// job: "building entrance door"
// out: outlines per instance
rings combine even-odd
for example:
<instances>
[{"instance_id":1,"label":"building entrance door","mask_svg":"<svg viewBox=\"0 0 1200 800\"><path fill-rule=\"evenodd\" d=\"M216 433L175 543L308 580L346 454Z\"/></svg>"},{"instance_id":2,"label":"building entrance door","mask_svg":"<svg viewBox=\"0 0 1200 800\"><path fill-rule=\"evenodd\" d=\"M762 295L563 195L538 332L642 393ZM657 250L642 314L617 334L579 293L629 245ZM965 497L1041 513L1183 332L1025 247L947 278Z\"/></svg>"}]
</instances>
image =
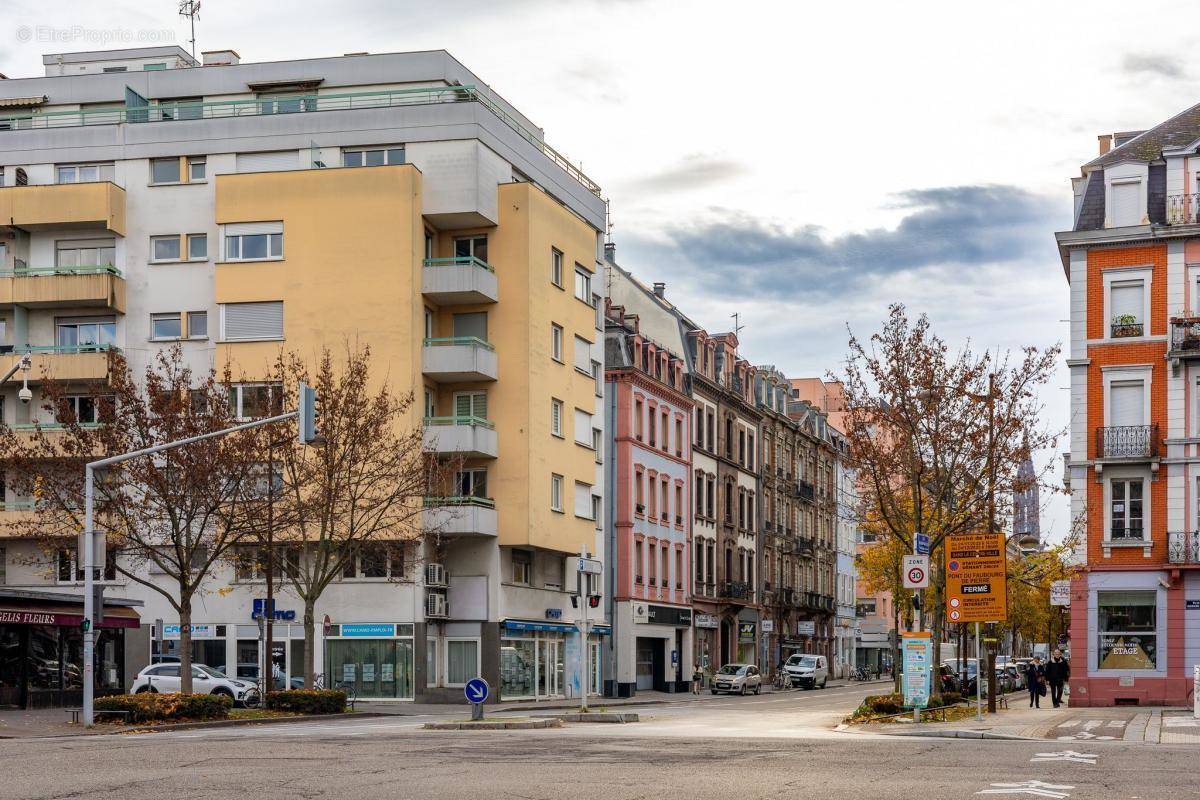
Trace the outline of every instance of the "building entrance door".
<instances>
[{"instance_id":1,"label":"building entrance door","mask_svg":"<svg viewBox=\"0 0 1200 800\"><path fill-rule=\"evenodd\" d=\"M659 641L647 638L637 638L636 643L636 689L647 691L654 689L655 669L655 650Z\"/></svg>"},{"instance_id":2,"label":"building entrance door","mask_svg":"<svg viewBox=\"0 0 1200 800\"><path fill-rule=\"evenodd\" d=\"M538 698L557 696L561 696L564 676L563 648L561 640L551 639L538 640L538 659L537 694Z\"/></svg>"}]
</instances>

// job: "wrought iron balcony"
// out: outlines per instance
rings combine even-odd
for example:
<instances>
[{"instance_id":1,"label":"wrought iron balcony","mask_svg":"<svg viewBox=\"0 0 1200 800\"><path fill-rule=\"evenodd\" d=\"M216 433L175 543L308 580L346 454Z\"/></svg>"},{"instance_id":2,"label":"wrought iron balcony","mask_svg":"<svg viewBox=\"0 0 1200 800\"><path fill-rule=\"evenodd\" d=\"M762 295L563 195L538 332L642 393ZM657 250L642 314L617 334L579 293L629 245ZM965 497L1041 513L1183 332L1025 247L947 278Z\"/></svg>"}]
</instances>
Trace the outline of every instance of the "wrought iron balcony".
<instances>
[{"instance_id":1,"label":"wrought iron balcony","mask_svg":"<svg viewBox=\"0 0 1200 800\"><path fill-rule=\"evenodd\" d=\"M1109 529L1109 541L1120 543L1141 543L1146 541L1143 527L1139 525L1124 527L1115 525Z\"/></svg>"},{"instance_id":2,"label":"wrought iron balcony","mask_svg":"<svg viewBox=\"0 0 1200 800\"><path fill-rule=\"evenodd\" d=\"M796 495L800 499L811 503L815 502L815 486L811 483L802 479L797 482Z\"/></svg>"},{"instance_id":3,"label":"wrought iron balcony","mask_svg":"<svg viewBox=\"0 0 1200 800\"><path fill-rule=\"evenodd\" d=\"M1143 335L1144 325L1139 322L1135 323L1129 322L1121 323L1113 322L1110 327L1110 338L1120 338L1139 337Z\"/></svg>"},{"instance_id":4,"label":"wrought iron balcony","mask_svg":"<svg viewBox=\"0 0 1200 800\"><path fill-rule=\"evenodd\" d=\"M1168 562L1174 564L1200 564L1200 531L1189 531L1185 532L1168 532Z\"/></svg>"},{"instance_id":5,"label":"wrought iron balcony","mask_svg":"<svg viewBox=\"0 0 1200 800\"><path fill-rule=\"evenodd\" d=\"M1200 358L1200 317L1193 317L1189 316L1170 319L1170 330L1171 336L1168 357L1179 358L1187 359Z\"/></svg>"},{"instance_id":6,"label":"wrought iron balcony","mask_svg":"<svg viewBox=\"0 0 1200 800\"><path fill-rule=\"evenodd\" d=\"M1166 199L1166 220L1168 225L1194 224L1200 221L1200 214L1197 209L1200 205L1200 193L1185 193L1181 194L1168 195Z\"/></svg>"},{"instance_id":7,"label":"wrought iron balcony","mask_svg":"<svg viewBox=\"0 0 1200 800\"><path fill-rule=\"evenodd\" d=\"M1108 460L1141 460L1158 458L1159 452L1159 428L1157 424L1147 425L1104 427L1096 429L1096 458Z\"/></svg>"},{"instance_id":8,"label":"wrought iron balcony","mask_svg":"<svg viewBox=\"0 0 1200 800\"><path fill-rule=\"evenodd\" d=\"M754 594L752 584L742 581L726 581L722 584L720 595L723 598L738 600L752 600Z\"/></svg>"}]
</instances>

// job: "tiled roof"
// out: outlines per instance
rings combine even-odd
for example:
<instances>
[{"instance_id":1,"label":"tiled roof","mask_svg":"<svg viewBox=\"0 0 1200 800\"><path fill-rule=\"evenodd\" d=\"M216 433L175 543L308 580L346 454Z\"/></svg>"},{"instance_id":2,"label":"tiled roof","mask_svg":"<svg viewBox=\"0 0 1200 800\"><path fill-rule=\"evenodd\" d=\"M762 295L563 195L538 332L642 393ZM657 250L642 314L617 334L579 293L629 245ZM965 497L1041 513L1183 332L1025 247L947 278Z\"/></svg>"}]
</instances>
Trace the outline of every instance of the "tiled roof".
<instances>
[{"instance_id":1,"label":"tiled roof","mask_svg":"<svg viewBox=\"0 0 1200 800\"><path fill-rule=\"evenodd\" d=\"M1160 157L1163 150L1184 146L1200 138L1200 104L1197 104L1146 131L1120 146L1084 165L1083 169L1086 172L1125 160L1151 161Z\"/></svg>"}]
</instances>

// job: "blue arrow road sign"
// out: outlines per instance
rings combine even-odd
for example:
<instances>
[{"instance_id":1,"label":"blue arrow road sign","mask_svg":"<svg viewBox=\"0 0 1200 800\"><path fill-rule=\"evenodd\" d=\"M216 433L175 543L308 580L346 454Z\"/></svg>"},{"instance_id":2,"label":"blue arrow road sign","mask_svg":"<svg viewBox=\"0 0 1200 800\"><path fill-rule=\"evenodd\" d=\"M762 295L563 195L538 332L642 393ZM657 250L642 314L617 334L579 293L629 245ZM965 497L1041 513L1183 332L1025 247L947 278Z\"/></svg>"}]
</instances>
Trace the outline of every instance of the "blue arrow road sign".
<instances>
[{"instance_id":1,"label":"blue arrow road sign","mask_svg":"<svg viewBox=\"0 0 1200 800\"><path fill-rule=\"evenodd\" d=\"M916 554L921 555L928 555L930 550L930 542L928 534L918 533L915 534L914 543L914 549Z\"/></svg>"},{"instance_id":2,"label":"blue arrow road sign","mask_svg":"<svg viewBox=\"0 0 1200 800\"><path fill-rule=\"evenodd\" d=\"M489 693L489 684L482 678L478 678L469 679L464 688L464 693L469 702L474 703L483 703L487 700Z\"/></svg>"}]
</instances>

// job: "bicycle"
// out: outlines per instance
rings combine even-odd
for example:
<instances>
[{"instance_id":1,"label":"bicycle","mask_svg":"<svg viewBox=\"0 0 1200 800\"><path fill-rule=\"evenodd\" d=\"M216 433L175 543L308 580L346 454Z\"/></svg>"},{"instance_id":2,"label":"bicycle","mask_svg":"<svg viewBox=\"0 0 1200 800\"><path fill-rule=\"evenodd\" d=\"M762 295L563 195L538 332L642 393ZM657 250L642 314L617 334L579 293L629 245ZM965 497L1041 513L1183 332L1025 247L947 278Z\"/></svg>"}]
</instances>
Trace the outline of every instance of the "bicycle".
<instances>
[{"instance_id":1,"label":"bicycle","mask_svg":"<svg viewBox=\"0 0 1200 800\"><path fill-rule=\"evenodd\" d=\"M784 669L779 669L776 674L774 682L774 688L777 690L783 690L792 688L790 677Z\"/></svg>"}]
</instances>

